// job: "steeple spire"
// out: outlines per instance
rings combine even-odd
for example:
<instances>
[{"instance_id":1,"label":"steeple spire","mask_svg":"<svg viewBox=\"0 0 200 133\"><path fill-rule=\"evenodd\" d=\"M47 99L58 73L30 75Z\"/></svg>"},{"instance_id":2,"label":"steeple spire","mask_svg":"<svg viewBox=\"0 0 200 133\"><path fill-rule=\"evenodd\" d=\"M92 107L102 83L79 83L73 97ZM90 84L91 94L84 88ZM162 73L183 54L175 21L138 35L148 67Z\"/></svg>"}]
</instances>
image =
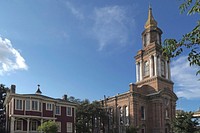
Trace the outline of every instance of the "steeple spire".
<instances>
[{"instance_id":1,"label":"steeple spire","mask_svg":"<svg viewBox=\"0 0 200 133\"><path fill-rule=\"evenodd\" d=\"M154 18L152 13L152 9L150 5L149 3L149 5L148 18L144 27L145 27L145 29L152 27L157 27L157 23Z\"/></svg>"}]
</instances>

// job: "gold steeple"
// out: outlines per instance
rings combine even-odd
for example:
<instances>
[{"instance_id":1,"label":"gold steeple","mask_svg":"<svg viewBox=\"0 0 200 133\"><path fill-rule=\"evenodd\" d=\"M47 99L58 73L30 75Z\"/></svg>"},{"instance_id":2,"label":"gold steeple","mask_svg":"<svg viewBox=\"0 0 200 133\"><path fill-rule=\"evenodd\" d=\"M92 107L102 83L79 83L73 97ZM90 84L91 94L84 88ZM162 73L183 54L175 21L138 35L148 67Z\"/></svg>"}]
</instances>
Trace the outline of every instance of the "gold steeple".
<instances>
[{"instance_id":1,"label":"gold steeple","mask_svg":"<svg viewBox=\"0 0 200 133\"><path fill-rule=\"evenodd\" d=\"M144 25L145 29L152 27L157 27L157 23L154 18L152 14L152 9L150 5L149 7L148 16L148 20L146 22L145 27Z\"/></svg>"}]
</instances>

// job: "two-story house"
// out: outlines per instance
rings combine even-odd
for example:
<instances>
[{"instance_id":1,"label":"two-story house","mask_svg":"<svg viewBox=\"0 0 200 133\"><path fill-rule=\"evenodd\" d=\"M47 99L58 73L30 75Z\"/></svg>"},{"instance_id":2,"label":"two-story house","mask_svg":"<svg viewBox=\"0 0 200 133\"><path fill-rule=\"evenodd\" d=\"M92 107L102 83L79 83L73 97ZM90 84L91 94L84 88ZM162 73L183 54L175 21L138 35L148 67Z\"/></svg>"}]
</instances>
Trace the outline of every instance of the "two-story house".
<instances>
[{"instance_id":1,"label":"two-story house","mask_svg":"<svg viewBox=\"0 0 200 133\"><path fill-rule=\"evenodd\" d=\"M47 121L51 120L56 122L58 126L58 133L74 133L75 128L75 112L76 104L71 102L67 101L67 95L64 95L62 99L58 99L50 97L41 94L40 87L38 84L38 88L35 94L19 94L15 93L16 86L15 85L11 85L11 89L8 93L4 103L6 110L6 128L7 132L12 133L37 133L37 127L46 121Z\"/></svg>"}]
</instances>

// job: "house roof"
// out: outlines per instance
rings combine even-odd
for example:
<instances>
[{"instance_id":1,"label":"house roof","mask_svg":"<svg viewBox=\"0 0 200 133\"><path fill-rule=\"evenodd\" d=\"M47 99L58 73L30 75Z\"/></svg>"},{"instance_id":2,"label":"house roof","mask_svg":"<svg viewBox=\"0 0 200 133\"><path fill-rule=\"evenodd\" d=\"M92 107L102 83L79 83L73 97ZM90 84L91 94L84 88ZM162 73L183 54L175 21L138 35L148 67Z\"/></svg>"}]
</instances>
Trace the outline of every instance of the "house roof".
<instances>
[{"instance_id":1,"label":"house roof","mask_svg":"<svg viewBox=\"0 0 200 133\"><path fill-rule=\"evenodd\" d=\"M13 97L24 98L30 98L41 99L45 101L55 102L61 104L67 104L72 106L76 106L77 104L73 102L69 101L59 98L54 98L47 96L39 94L24 94L10 93L11 92L7 93L6 100L5 98L4 105L10 101Z\"/></svg>"}]
</instances>

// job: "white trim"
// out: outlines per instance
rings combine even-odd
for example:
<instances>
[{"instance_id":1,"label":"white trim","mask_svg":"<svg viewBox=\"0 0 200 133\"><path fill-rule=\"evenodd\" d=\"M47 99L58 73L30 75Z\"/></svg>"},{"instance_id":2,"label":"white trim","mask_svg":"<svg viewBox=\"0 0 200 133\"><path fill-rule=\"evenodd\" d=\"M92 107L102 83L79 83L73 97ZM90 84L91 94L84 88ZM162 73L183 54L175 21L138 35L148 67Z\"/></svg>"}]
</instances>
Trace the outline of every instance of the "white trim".
<instances>
[{"instance_id":1,"label":"white trim","mask_svg":"<svg viewBox=\"0 0 200 133\"><path fill-rule=\"evenodd\" d=\"M150 77L154 76L153 75L153 70L152 63L153 65L152 56L149 57L149 63L150 61L149 65Z\"/></svg>"},{"instance_id":2,"label":"white trim","mask_svg":"<svg viewBox=\"0 0 200 133\"><path fill-rule=\"evenodd\" d=\"M154 54L154 75L157 76L158 74L157 61L157 56L158 55Z\"/></svg>"},{"instance_id":3,"label":"white trim","mask_svg":"<svg viewBox=\"0 0 200 133\"><path fill-rule=\"evenodd\" d=\"M39 116L27 115L10 115L10 117L24 118L32 118L39 119L52 120L56 120L58 118L52 117L43 117Z\"/></svg>"},{"instance_id":4,"label":"white trim","mask_svg":"<svg viewBox=\"0 0 200 133\"><path fill-rule=\"evenodd\" d=\"M34 95L24 94L20 94L14 93L16 94L10 94L9 92L9 97L13 98L12 97L23 99L24 99L24 100L28 98L32 99L36 99L41 100L47 102L52 102L52 103L56 102L65 106L68 105L72 106L76 106L77 104L76 103L72 103L67 101L64 101L60 99L56 99L52 98L51 100L51 96L49 99L47 96L47 98L40 95Z\"/></svg>"},{"instance_id":5,"label":"white trim","mask_svg":"<svg viewBox=\"0 0 200 133\"><path fill-rule=\"evenodd\" d=\"M140 81L139 80L139 64L140 63L136 62L136 82Z\"/></svg>"},{"instance_id":6,"label":"white trim","mask_svg":"<svg viewBox=\"0 0 200 133\"><path fill-rule=\"evenodd\" d=\"M12 101L11 105L12 104L11 114L15 114L14 113L15 106L13 105L15 105L14 102L15 101L13 97L11 100Z\"/></svg>"}]
</instances>

